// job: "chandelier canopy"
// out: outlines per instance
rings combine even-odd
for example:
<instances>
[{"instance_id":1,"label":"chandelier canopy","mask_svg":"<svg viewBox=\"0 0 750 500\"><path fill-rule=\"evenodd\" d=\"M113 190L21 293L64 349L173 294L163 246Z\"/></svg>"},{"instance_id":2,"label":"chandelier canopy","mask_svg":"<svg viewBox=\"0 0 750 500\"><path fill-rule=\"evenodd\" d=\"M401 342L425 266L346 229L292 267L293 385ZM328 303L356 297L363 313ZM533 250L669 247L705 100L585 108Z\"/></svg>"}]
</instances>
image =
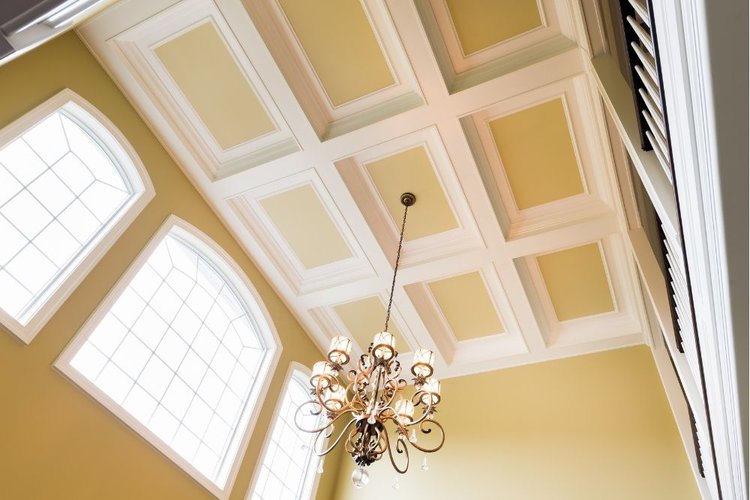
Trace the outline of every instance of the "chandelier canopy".
<instances>
[{"instance_id":1,"label":"chandelier canopy","mask_svg":"<svg viewBox=\"0 0 750 500\"><path fill-rule=\"evenodd\" d=\"M434 418L441 396L440 382L433 377L434 353L426 348L415 350L410 372L413 376L414 393L409 397L405 395L408 384L402 376L402 367L398 359L394 334L387 332L408 211L417 199L412 193L403 193L400 199L405 208L385 322L384 331L376 334L366 353L360 356L354 367L345 369L351 360L352 341L348 337L338 336L332 339L326 361L315 362L310 380L311 399L298 406L295 423L302 431L314 434L314 450L319 456L328 455L341 441L357 465L352 476L355 486L362 487L368 482L369 476L365 468L381 458L386 453L396 471L403 475L409 468L409 446L426 453L435 452L442 447L445 437L444 429ZM422 443L417 436L417 430L423 435L432 435L430 446ZM305 428L303 421L320 422L315 428ZM329 440L338 429L338 434L329 445ZM426 458L422 468L427 469ZM315 415L316 419L304 418ZM414 415L420 409L421 415Z\"/></svg>"}]
</instances>

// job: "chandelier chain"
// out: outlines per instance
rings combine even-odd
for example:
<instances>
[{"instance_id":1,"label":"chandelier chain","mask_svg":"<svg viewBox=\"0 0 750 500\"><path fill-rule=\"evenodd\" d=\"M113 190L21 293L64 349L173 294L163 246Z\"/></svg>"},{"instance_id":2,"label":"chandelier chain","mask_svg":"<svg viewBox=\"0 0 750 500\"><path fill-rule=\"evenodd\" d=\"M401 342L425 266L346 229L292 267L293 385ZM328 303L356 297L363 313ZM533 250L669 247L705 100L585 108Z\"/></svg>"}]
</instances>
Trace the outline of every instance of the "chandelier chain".
<instances>
[{"instance_id":1,"label":"chandelier chain","mask_svg":"<svg viewBox=\"0 0 750 500\"><path fill-rule=\"evenodd\" d=\"M388 327L391 311L394 293L397 275L403 243L406 223L409 205L405 205L404 213L402 223L394 270L390 292L389 301L387 307L384 329L384 331L388 331Z\"/></svg>"}]
</instances>

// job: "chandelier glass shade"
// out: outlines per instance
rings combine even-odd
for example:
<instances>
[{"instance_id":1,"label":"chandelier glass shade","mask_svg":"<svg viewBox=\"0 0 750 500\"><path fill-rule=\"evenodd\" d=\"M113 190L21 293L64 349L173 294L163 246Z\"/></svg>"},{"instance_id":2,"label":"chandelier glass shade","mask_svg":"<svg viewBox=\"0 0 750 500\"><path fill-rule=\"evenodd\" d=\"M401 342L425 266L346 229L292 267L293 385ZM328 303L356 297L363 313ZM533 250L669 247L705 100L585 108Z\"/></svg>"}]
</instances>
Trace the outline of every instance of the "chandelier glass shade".
<instances>
[{"instance_id":1,"label":"chandelier glass shade","mask_svg":"<svg viewBox=\"0 0 750 500\"><path fill-rule=\"evenodd\" d=\"M405 208L384 331L376 333L367 351L348 367L352 353L352 340L340 335L332 339L326 360L315 363L310 379L311 398L298 407L295 422L302 431L314 434L314 451L320 456L326 455L342 442L346 450L353 458L357 466L352 476L355 486L362 487L370 478L365 468L386 455L396 471L402 474L408 470L410 447L425 453L439 451L446 437L443 428L434 418L441 396L440 382L433 376L435 357L432 351L420 348L414 352L411 368L413 393L407 396L408 383L403 377L394 335L387 331L408 209L417 199L410 193L404 193L401 198ZM323 422L312 429L300 424L304 421ZM305 416L317 416L311 420Z\"/></svg>"}]
</instances>

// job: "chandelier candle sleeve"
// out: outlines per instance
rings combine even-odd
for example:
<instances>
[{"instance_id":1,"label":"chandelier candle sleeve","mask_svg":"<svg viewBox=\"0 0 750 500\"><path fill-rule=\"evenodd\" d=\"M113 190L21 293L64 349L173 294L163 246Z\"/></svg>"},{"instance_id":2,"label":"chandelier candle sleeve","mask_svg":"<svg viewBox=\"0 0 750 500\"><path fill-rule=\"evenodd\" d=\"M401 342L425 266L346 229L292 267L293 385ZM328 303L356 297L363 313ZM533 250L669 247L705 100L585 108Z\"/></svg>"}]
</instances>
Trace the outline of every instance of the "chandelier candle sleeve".
<instances>
[{"instance_id":1,"label":"chandelier candle sleeve","mask_svg":"<svg viewBox=\"0 0 750 500\"><path fill-rule=\"evenodd\" d=\"M395 353L395 337L393 334L384 331L379 333L374 336L373 345L373 355L378 359L387 360L393 357Z\"/></svg>"},{"instance_id":2,"label":"chandelier candle sleeve","mask_svg":"<svg viewBox=\"0 0 750 500\"><path fill-rule=\"evenodd\" d=\"M413 404L410 400L406 399L400 399L396 402L394 410L400 423L403 425L407 425L413 421L413 418L415 409Z\"/></svg>"},{"instance_id":3,"label":"chandelier candle sleeve","mask_svg":"<svg viewBox=\"0 0 750 500\"><path fill-rule=\"evenodd\" d=\"M330 411L338 411L343 407L346 401L346 388L340 385L336 385L325 389L322 397L325 408Z\"/></svg>"},{"instance_id":4,"label":"chandelier candle sleeve","mask_svg":"<svg viewBox=\"0 0 750 500\"><path fill-rule=\"evenodd\" d=\"M420 389L423 393L421 397L422 402L426 405L436 405L440 401L441 383L436 379L431 377L427 379Z\"/></svg>"},{"instance_id":5,"label":"chandelier candle sleeve","mask_svg":"<svg viewBox=\"0 0 750 500\"><path fill-rule=\"evenodd\" d=\"M321 389L331 386L337 375L337 370L329 362L323 361L319 361L314 364L310 381L311 386L314 388L320 387Z\"/></svg>"},{"instance_id":6,"label":"chandelier candle sleeve","mask_svg":"<svg viewBox=\"0 0 750 500\"><path fill-rule=\"evenodd\" d=\"M426 378L431 376L433 372L434 360L434 354L431 350L420 348L415 351L411 371L416 376Z\"/></svg>"},{"instance_id":7,"label":"chandelier candle sleeve","mask_svg":"<svg viewBox=\"0 0 750 500\"><path fill-rule=\"evenodd\" d=\"M329 360L334 363L340 365L344 365L349 362L352 346L352 340L343 336L337 336L332 339L328 355Z\"/></svg>"}]
</instances>

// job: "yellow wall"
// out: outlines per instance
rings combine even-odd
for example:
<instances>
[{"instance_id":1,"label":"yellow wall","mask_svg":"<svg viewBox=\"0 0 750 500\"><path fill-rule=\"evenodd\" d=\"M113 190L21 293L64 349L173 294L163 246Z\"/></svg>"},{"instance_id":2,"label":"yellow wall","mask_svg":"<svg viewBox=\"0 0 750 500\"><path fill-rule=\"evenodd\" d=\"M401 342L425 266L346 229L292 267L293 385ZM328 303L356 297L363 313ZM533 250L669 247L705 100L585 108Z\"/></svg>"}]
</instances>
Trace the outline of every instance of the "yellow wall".
<instances>
[{"instance_id":1,"label":"yellow wall","mask_svg":"<svg viewBox=\"0 0 750 500\"><path fill-rule=\"evenodd\" d=\"M295 319L219 220L74 33L70 32L0 68L0 127L5 126L62 89L71 88L108 116L130 141L147 167L157 195L31 343L23 346L10 332L0 331L0 498L41 500L50 499L103 500L126 499L205 499L214 498L189 476L52 367L58 355L168 215L173 213L198 227L224 248L243 268L263 298L281 337L284 349L232 493L233 500L244 497L289 364L294 360L310 366L320 355ZM331 481L323 477L319 497L330 498ZM326 464L335 470L335 459Z\"/></svg>"},{"instance_id":2,"label":"yellow wall","mask_svg":"<svg viewBox=\"0 0 750 500\"><path fill-rule=\"evenodd\" d=\"M594 500L698 499L699 495L684 452L649 350L645 345L629 348L448 380L442 385L443 403L436 417L446 429L447 439L443 449L429 457L430 470L420 471L421 455L412 455L412 468L401 479L398 491L391 488L396 475L384 460L372 467L370 484L360 490L354 489L349 478L354 464L349 456L342 459L336 499L429 498L436 500Z\"/></svg>"}]
</instances>

